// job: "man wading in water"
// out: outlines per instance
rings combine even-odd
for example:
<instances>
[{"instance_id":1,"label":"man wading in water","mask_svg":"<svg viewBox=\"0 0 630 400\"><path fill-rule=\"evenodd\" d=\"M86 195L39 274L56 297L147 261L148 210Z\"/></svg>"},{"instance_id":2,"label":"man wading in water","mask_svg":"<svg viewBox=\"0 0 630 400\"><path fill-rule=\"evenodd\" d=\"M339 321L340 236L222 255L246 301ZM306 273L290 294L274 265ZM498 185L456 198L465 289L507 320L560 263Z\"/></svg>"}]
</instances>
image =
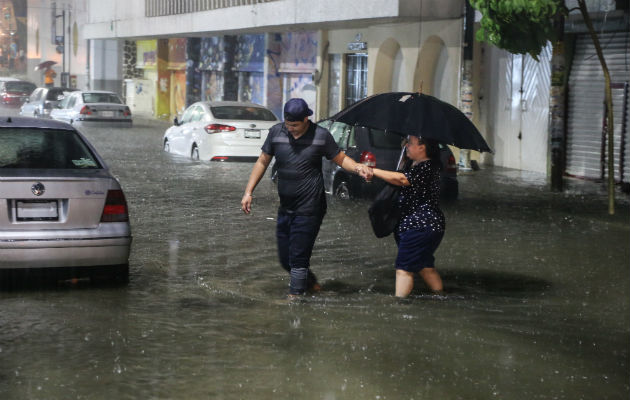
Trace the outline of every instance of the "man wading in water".
<instances>
[{"instance_id":1,"label":"man wading in water","mask_svg":"<svg viewBox=\"0 0 630 400\"><path fill-rule=\"evenodd\" d=\"M367 179L371 179L372 173L366 165L357 163L341 151L329 131L310 121L308 117L313 114L304 100L299 98L288 100L284 107L284 122L275 125L270 130L259 157L253 168L241 202L242 211L249 215L251 209L253 192L274 156L278 167L278 190L280 205L278 212L276 234L279 259L282 266L290 275L290 298L303 294L308 290L316 291L321 289L314 274L309 270L311 253L324 216L326 212L326 201L323 183L322 166L322 156L333 161L347 171L356 173Z\"/></svg>"}]
</instances>

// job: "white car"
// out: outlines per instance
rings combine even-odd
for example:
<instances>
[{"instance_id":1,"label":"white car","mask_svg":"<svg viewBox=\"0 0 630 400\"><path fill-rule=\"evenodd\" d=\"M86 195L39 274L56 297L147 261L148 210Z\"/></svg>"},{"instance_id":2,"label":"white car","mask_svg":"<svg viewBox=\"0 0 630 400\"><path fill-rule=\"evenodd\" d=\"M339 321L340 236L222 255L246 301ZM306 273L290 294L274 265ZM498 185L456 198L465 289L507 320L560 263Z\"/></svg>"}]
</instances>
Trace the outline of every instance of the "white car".
<instances>
[{"instance_id":1,"label":"white car","mask_svg":"<svg viewBox=\"0 0 630 400\"><path fill-rule=\"evenodd\" d=\"M118 95L114 92L102 91L76 91L67 96L60 101L56 107L51 110L50 117L53 119L77 125L83 125L116 124L116 126L132 126L132 116L129 107L125 105Z\"/></svg>"},{"instance_id":2,"label":"white car","mask_svg":"<svg viewBox=\"0 0 630 400\"><path fill-rule=\"evenodd\" d=\"M278 118L268 109L260 105L252 103L228 101L218 102L198 102L191 105L184 112L180 121L175 117L174 125L167 130L163 137L163 147L164 151L189 157L194 160L219 161L255 161L260 154L262 146L271 127L279 122Z\"/></svg>"}]
</instances>

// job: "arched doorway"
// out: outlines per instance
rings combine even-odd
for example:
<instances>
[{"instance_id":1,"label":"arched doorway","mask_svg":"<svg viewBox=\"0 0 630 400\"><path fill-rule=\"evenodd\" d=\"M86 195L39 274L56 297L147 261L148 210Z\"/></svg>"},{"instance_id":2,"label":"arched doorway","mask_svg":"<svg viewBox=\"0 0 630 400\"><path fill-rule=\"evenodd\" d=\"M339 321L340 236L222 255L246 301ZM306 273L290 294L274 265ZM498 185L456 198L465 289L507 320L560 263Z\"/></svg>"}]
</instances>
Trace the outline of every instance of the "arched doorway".
<instances>
[{"instance_id":1,"label":"arched doorway","mask_svg":"<svg viewBox=\"0 0 630 400\"><path fill-rule=\"evenodd\" d=\"M444 57L446 54L446 47L444 41L439 37L434 35L429 37L423 44L419 53L414 74L414 89L419 90L422 84L422 92L426 94L436 95L435 91L436 87L439 83L435 76L439 65L444 63Z\"/></svg>"},{"instance_id":2,"label":"arched doorway","mask_svg":"<svg viewBox=\"0 0 630 400\"><path fill-rule=\"evenodd\" d=\"M374 67L373 82L373 94L378 93L388 92L392 90L392 79L396 56L401 48L399 44L394 38L387 38L379 48Z\"/></svg>"}]
</instances>

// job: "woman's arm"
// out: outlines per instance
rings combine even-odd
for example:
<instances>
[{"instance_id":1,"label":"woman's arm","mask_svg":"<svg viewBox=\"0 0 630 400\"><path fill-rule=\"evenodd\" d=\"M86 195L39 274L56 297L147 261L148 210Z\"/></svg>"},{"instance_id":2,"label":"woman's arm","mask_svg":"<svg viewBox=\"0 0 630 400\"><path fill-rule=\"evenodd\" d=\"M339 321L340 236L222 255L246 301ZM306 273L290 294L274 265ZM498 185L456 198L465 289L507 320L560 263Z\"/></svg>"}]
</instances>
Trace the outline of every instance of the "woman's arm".
<instances>
[{"instance_id":1,"label":"woman's arm","mask_svg":"<svg viewBox=\"0 0 630 400\"><path fill-rule=\"evenodd\" d=\"M406 177L403 173L392 171L385 170L374 168L372 170L374 176L383 180L391 184L398 186L409 186L410 184Z\"/></svg>"}]
</instances>

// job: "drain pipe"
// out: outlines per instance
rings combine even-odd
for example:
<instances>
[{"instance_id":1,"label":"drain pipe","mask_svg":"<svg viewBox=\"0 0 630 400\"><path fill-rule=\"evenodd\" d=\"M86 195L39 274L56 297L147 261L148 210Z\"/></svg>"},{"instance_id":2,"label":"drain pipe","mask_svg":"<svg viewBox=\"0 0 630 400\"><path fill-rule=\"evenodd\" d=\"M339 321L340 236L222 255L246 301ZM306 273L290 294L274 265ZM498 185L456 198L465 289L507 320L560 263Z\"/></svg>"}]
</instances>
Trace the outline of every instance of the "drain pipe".
<instances>
[{"instance_id":1,"label":"drain pipe","mask_svg":"<svg viewBox=\"0 0 630 400\"><path fill-rule=\"evenodd\" d=\"M473 115L472 111L473 103L473 64L474 24L475 12L468 0L466 0L465 5L464 35L463 48L463 60L460 90L460 109L471 121ZM471 171L470 150L460 149L459 156L459 171Z\"/></svg>"}]
</instances>

